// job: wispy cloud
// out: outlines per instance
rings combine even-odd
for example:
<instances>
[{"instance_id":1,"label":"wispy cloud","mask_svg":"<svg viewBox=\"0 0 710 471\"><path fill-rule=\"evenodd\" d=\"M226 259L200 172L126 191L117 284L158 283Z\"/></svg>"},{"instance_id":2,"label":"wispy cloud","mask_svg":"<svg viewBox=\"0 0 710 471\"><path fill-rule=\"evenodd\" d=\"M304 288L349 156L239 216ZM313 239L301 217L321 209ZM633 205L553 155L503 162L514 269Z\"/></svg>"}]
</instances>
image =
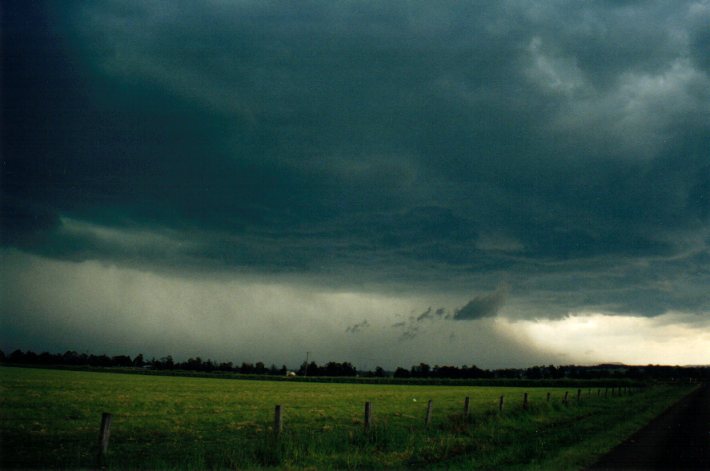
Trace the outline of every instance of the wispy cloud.
<instances>
[{"instance_id":1,"label":"wispy cloud","mask_svg":"<svg viewBox=\"0 0 710 471\"><path fill-rule=\"evenodd\" d=\"M359 333L366 329L370 327L370 325L368 321L367 320L363 320L362 322L348 326L345 331L347 332L345 333L350 333L354 334Z\"/></svg>"}]
</instances>

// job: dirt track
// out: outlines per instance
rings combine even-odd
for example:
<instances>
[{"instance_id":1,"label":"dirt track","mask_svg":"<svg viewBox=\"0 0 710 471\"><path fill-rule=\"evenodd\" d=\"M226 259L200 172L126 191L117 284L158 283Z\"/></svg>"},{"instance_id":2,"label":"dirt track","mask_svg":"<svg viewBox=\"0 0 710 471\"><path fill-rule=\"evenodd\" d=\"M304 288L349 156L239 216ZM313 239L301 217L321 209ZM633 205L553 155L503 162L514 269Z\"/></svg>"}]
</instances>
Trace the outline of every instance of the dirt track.
<instances>
[{"instance_id":1,"label":"dirt track","mask_svg":"<svg viewBox=\"0 0 710 471\"><path fill-rule=\"evenodd\" d=\"M663 469L690 470L710 470L710 385L705 384L655 419L644 428L615 448L589 469L596 470L635 469L640 470Z\"/></svg>"}]
</instances>

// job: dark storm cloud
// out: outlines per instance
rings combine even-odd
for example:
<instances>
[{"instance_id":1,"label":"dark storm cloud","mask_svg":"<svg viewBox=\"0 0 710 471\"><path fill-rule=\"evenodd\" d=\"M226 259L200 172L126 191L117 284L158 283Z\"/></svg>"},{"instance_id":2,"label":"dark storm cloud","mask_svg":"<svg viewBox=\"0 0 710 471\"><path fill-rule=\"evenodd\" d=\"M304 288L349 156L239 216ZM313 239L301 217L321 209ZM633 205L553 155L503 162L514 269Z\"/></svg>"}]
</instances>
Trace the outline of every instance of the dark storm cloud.
<instances>
[{"instance_id":1,"label":"dark storm cloud","mask_svg":"<svg viewBox=\"0 0 710 471\"><path fill-rule=\"evenodd\" d=\"M507 291L505 288L501 288L492 293L481 295L475 297L462 307L455 310L453 317L454 320L474 320L489 317L495 317L505 302Z\"/></svg>"},{"instance_id":2,"label":"dark storm cloud","mask_svg":"<svg viewBox=\"0 0 710 471\"><path fill-rule=\"evenodd\" d=\"M4 245L30 246L34 243L40 242L43 235L55 229L60 223L58 216L47 209L43 207L34 207L30 205L15 201L11 198L6 197L0 200L0 226L3 230L0 233L0 239ZM36 240L40 237L40 241Z\"/></svg>"},{"instance_id":3,"label":"dark storm cloud","mask_svg":"<svg viewBox=\"0 0 710 471\"><path fill-rule=\"evenodd\" d=\"M67 3L9 2L3 13L2 244L55 258L111 261L156 268L308 273L358 283L383 281L463 291L475 283L491 291L504 278L511 286L510 297L531 300L537 313L594 306L646 315L677 309L707 310L707 298L697 293L707 280L707 271L689 269L692 257L707 257L709 222L710 81L707 54L710 8L706 2L534 2L341 2L271 3L103 1ZM456 319L494 316L502 300L485 294L457 311ZM598 279L609 273L629 288L622 292Z\"/></svg>"}]
</instances>

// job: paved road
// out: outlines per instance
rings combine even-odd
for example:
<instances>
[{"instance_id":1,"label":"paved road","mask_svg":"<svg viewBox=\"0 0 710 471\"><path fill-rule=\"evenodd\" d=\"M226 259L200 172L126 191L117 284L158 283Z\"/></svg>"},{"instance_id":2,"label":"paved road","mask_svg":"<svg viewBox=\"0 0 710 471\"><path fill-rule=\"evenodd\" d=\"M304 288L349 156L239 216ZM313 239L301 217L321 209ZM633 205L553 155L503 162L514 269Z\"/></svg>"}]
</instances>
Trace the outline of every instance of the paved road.
<instances>
[{"instance_id":1,"label":"paved road","mask_svg":"<svg viewBox=\"0 0 710 471\"><path fill-rule=\"evenodd\" d=\"M615 448L589 470L600 470L633 469L640 470L669 469L680 470L710 470L710 385L706 384L679 402L623 443Z\"/></svg>"}]
</instances>

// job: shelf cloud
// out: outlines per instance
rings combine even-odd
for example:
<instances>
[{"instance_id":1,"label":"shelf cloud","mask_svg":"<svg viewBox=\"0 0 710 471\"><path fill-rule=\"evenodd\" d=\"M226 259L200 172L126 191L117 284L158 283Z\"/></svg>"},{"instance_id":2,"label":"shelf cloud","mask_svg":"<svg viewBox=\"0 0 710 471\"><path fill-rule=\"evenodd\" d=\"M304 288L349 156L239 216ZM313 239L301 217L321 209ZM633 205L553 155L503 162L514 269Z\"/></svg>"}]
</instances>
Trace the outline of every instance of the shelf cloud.
<instances>
[{"instance_id":1,"label":"shelf cloud","mask_svg":"<svg viewBox=\"0 0 710 471\"><path fill-rule=\"evenodd\" d=\"M660 318L671 313L707 318L710 314L710 118L710 6L707 1L562 3L558 2L308 2L297 5L263 2L105 1L11 2L2 9L2 158L0 186L0 253L16 265L0 267L4 280L21 276L18 268L57 263L64 270L92 265L169 280L229 280L276 283L302 295L292 318L302 316L311 292L350 293L395 301L396 310L374 305L351 316L346 305L329 305L338 335L349 334L332 348L333 355L347 356L349 343L385 331L393 334L400 351L380 350L412 362L422 360L413 345L427 332L440 332L443 353L452 328L473 330L506 322L555 322L584 311L631 318ZM55 338L40 342L29 320L48 316L52 302L19 308L6 299L32 296L33 283L16 284L0 298L1 321L16 333L3 339L2 348L66 345ZM196 303L194 316L204 315L204 343L218 328L222 303ZM276 311L254 305L252 330L259 333ZM68 287L51 295L96 305L97 298ZM112 314L130 325L138 308L127 301ZM315 327L302 337L302 350L324 332ZM167 282L152 284L157 300L168 296ZM130 295L117 284L115 297ZM186 321L176 313L174 328ZM208 300L210 290L193 296Z\"/></svg>"}]
</instances>

